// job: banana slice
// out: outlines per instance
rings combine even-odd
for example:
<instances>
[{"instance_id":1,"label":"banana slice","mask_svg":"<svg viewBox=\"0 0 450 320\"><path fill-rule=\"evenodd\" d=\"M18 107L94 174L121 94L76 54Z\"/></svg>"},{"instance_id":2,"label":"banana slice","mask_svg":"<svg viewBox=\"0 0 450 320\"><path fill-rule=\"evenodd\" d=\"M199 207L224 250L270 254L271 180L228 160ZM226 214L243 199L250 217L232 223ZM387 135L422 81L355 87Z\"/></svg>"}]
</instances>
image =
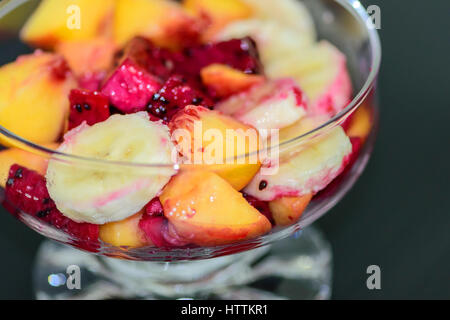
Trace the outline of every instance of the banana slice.
<instances>
[{"instance_id":1,"label":"banana slice","mask_svg":"<svg viewBox=\"0 0 450 320\"><path fill-rule=\"evenodd\" d=\"M316 32L314 22L308 10L301 1L295 0L242 0L252 8L253 14L256 18L275 21L296 31L297 35L301 35L306 37L312 41L316 40Z\"/></svg>"},{"instance_id":2,"label":"banana slice","mask_svg":"<svg viewBox=\"0 0 450 320\"><path fill-rule=\"evenodd\" d=\"M222 102L217 105L216 109L239 120L244 123L252 126L259 130L260 136L268 137L270 129L280 129L291 125L306 115L307 104L305 96L294 80L290 78L282 78L275 80L270 80L264 83L254 86L249 90L233 96Z\"/></svg>"},{"instance_id":3,"label":"banana slice","mask_svg":"<svg viewBox=\"0 0 450 320\"><path fill-rule=\"evenodd\" d=\"M293 53L301 53L305 47L311 46L313 42L307 34L298 31L273 20L256 19L241 20L230 24L215 35L215 40L222 41L249 36L253 38L257 43L262 62L264 66L269 66L275 62Z\"/></svg>"},{"instance_id":4,"label":"banana slice","mask_svg":"<svg viewBox=\"0 0 450 320\"><path fill-rule=\"evenodd\" d=\"M314 194L323 189L342 172L347 163L352 150L352 144L341 127L337 126L323 137L317 138L315 140L296 147L286 152L280 151L279 164L278 171L271 174L264 174L262 169L244 190L244 192L261 200L267 201L271 201L281 197L299 197L310 194ZM280 141L285 141L305 133L317 126L318 124L323 123L323 119L311 118L304 118L297 123L287 128L280 130Z\"/></svg>"},{"instance_id":5,"label":"banana slice","mask_svg":"<svg viewBox=\"0 0 450 320\"><path fill-rule=\"evenodd\" d=\"M350 77L347 69L346 56L331 44L325 41L322 41L315 45L298 52L292 52L286 55L281 59L277 59L266 65L265 71L269 77L294 77L305 92L310 101L310 111L315 114L332 116L344 109L351 99L352 95L352 86Z\"/></svg>"},{"instance_id":6,"label":"banana slice","mask_svg":"<svg viewBox=\"0 0 450 320\"><path fill-rule=\"evenodd\" d=\"M102 224L122 220L138 212L153 198L158 195L161 190L175 172L170 166L166 168L147 168L135 166L126 166L85 163L78 161L69 162L55 156L49 162L46 176L49 193L58 208L64 215L77 222L86 222L96 224ZM147 164L172 164L171 157L174 146L171 141L168 128L159 122L151 122L146 111L134 114L126 115L114 115L104 122L89 126L84 123L66 134L64 143L59 147L58 151L75 155L105 160Z\"/></svg>"}]
</instances>

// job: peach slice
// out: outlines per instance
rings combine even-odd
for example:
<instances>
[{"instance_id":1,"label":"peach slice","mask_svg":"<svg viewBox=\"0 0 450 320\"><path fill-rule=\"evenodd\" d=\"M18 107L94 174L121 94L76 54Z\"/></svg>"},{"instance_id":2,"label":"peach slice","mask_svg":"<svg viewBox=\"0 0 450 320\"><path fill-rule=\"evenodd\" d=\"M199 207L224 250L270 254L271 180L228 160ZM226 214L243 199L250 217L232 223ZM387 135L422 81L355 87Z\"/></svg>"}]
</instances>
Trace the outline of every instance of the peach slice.
<instances>
[{"instance_id":1,"label":"peach slice","mask_svg":"<svg viewBox=\"0 0 450 320\"><path fill-rule=\"evenodd\" d=\"M255 85L263 83L265 80L264 76L247 74L243 72L222 64L213 64L206 67L201 70L201 78L203 82L214 94L220 98L225 98L249 89Z\"/></svg>"},{"instance_id":2,"label":"peach slice","mask_svg":"<svg viewBox=\"0 0 450 320\"><path fill-rule=\"evenodd\" d=\"M355 112L351 117L350 122L346 131L347 135L352 138L353 137L357 137L361 139L361 143L363 144L370 132L372 128L372 114L370 108L366 105L361 105Z\"/></svg>"},{"instance_id":3,"label":"peach slice","mask_svg":"<svg viewBox=\"0 0 450 320\"><path fill-rule=\"evenodd\" d=\"M182 44L187 43L199 37L199 21L192 16L179 4L173 1L161 0L117 0L117 5L115 14L114 31L114 37L118 45L123 45L136 36L142 36L150 39L156 44L160 46L172 48L177 48Z\"/></svg>"},{"instance_id":4,"label":"peach slice","mask_svg":"<svg viewBox=\"0 0 450 320\"><path fill-rule=\"evenodd\" d=\"M72 88L76 87L76 81L70 72L64 59L60 55L38 52L33 54L21 56L14 62L0 67L0 120L0 124L10 131L24 138L36 143L48 143L56 141L63 131L69 110L68 94ZM10 145L12 141L4 139L0 139L2 143Z\"/></svg>"},{"instance_id":5,"label":"peach slice","mask_svg":"<svg viewBox=\"0 0 450 320\"><path fill-rule=\"evenodd\" d=\"M48 159L44 155L40 155L17 148L11 148L4 150L0 151L0 186L4 188L8 177L10 167L14 164L17 164L31 170L33 170L41 174L41 175L45 175L46 169L47 171ZM59 144L54 143L50 144L44 145L46 148L56 150Z\"/></svg>"},{"instance_id":6,"label":"peach slice","mask_svg":"<svg viewBox=\"0 0 450 320\"><path fill-rule=\"evenodd\" d=\"M248 184L260 168L260 163L256 155L255 157L247 155L250 153L254 154L259 148L259 137L257 131L253 128L243 124L236 120L219 112L210 110L206 108L198 106L187 106L173 117L169 125L172 135L176 142L178 151L183 155L182 163L192 165L209 170L214 172L229 182L235 189L240 190Z\"/></svg>"},{"instance_id":7,"label":"peach slice","mask_svg":"<svg viewBox=\"0 0 450 320\"><path fill-rule=\"evenodd\" d=\"M271 230L271 225L267 218L249 204L240 193L233 188L229 183L212 172L203 170L188 170L182 172L173 178L165 188L160 197L166 217L178 236L194 244L205 246L221 245L253 238L266 233Z\"/></svg>"},{"instance_id":8,"label":"peach slice","mask_svg":"<svg viewBox=\"0 0 450 320\"><path fill-rule=\"evenodd\" d=\"M139 227L139 222L141 218L143 213L139 211L139 213L120 221L115 222L111 222L100 226L99 231L99 236L102 241L110 244L116 246L141 247L149 244L147 240L143 231Z\"/></svg>"},{"instance_id":9,"label":"peach slice","mask_svg":"<svg viewBox=\"0 0 450 320\"><path fill-rule=\"evenodd\" d=\"M93 74L97 72L109 70L113 62L114 55L116 48L114 44L111 40L104 38L97 38L99 39L87 40L80 40L66 41L56 44L55 51L65 57L72 71L78 76L86 74Z\"/></svg>"},{"instance_id":10,"label":"peach slice","mask_svg":"<svg viewBox=\"0 0 450 320\"><path fill-rule=\"evenodd\" d=\"M62 41L95 39L97 36L106 35L110 33L113 12L115 4L115 0L92 1L93 0L42 0L39 6L26 23L21 32L21 38L24 42L38 47L47 48L52 48L58 43Z\"/></svg>"},{"instance_id":11,"label":"peach slice","mask_svg":"<svg viewBox=\"0 0 450 320\"><path fill-rule=\"evenodd\" d=\"M200 17L205 16L209 19L210 24L206 33L209 34L213 34L229 23L236 20L247 19L252 15L252 8L244 2L240 0L184 0L183 5L188 11Z\"/></svg>"},{"instance_id":12,"label":"peach slice","mask_svg":"<svg viewBox=\"0 0 450 320\"><path fill-rule=\"evenodd\" d=\"M311 200L313 195L308 193L307 195L300 197L282 197L273 201L269 202L269 207L276 225L283 226L289 225L294 223L299 220L302 214Z\"/></svg>"}]
</instances>

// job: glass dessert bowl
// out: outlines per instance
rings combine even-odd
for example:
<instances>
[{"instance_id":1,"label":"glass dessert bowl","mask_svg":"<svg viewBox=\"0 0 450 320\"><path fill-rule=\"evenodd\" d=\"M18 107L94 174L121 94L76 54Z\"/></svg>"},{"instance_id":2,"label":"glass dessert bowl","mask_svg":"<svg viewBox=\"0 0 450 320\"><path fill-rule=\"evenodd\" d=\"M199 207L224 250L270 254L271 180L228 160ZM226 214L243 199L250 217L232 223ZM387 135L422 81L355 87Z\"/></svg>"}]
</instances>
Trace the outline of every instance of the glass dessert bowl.
<instances>
[{"instance_id":1,"label":"glass dessert bowl","mask_svg":"<svg viewBox=\"0 0 450 320\"><path fill-rule=\"evenodd\" d=\"M317 273L309 279L314 283L304 297L324 298L329 296L330 256L321 238L313 231L305 232L296 240L290 239L281 247L272 244L272 252L259 269L247 272L255 261L268 254L269 245L298 233L333 207L352 186L365 167L373 146L377 121L375 86L380 60L380 46L376 31L370 28L365 10L358 1L304 1L304 7L297 1L285 0L273 9L270 1L233 1L221 9L219 2L185 1L182 5L156 1L139 1L138 11L120 0L98 9L78 0L79 11L89 13L90 23L78 30L73 15L74 31L66 25L67 15L61 22L47 25L42 18L68 5L46 0L36 10L32 0L16 7L9 1L1 9L0 20L16 22L22 41L47 50L23 56L0 70L0 79L7 79L12 89L20 85L21 93L0 96L0 140L5 149L0 154L3 184L1 189L4 207L34 230L51 239L95 254L98 258L52 244L45 243L38 257L35 281L39 297L59 297L41 280L74 264L110 279L124 278L114 295L173 297L212 293L231 296L227 286L248 283L273 274L284 265L286 270L277 272L279 277L288 279L294 269L303 280L307 265ZM165 21L152 21L160 27L158 33L146 23L130 24L130 17L140 22L140 13L167 12L174 19L168 28ZM301 257L320 257L317 268L310 262L290 265L285 262ZM109 27L114 30L113 42L106 34ZM260 292L251 291L252 297L266 297ZM95 290L106 294L111 286ZM246 297L251 293L236 294L230 297ZM113 22L104 19L113 12Z\"/></svg>"}]
</instances>

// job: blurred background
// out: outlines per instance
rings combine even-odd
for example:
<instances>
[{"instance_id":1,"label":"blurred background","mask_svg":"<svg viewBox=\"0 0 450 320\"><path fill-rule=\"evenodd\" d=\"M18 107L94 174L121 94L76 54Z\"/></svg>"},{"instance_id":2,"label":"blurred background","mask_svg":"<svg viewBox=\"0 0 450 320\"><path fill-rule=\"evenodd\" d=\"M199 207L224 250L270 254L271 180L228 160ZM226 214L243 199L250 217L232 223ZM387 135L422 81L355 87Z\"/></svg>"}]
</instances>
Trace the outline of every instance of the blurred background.
<instances>
[{"instance_id":1,"label":"blurred background","mask_svg":"<svg viewBox=\"0 0 450 320\"><path fill-rule=\"evenodd\" d=\"M450 121L450 61L449 21L450 0L362 0L363 6L378 5L381 9L381 28L380 32L383 48L383 60L379 83L381 110L381 121L376 148L365 172L347 196L332 210L315 224L322 229L332 245L334 256L333 299L450 299L450 133L448 125ZM43 238L0 209L0 251L2 255L0 266L0 299L32 299L31 270L35 254ZM368 290L366 284L368 276L366 270L369 265L378 265L381 269L381 290ZM0 48L0 65L12 60L21 44L13 41L9 46Z\"/></svg>"}]
</instances>

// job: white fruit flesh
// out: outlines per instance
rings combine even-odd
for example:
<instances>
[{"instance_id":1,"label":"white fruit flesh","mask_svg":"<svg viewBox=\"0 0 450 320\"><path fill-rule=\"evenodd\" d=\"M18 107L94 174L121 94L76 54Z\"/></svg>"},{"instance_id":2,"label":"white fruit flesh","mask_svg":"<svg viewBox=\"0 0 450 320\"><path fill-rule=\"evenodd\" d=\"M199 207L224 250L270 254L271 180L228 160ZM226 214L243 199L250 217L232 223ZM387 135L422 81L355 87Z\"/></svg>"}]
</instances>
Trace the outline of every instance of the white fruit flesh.
<instances>
[{"instance_id":1,"label":"white fruit flesh","mask_svg":"<svg viewBox=\"0 0 450 320\"><path fill-rule=\"evenodd\" d=\"M255 86L248 91L232 96L218 105L216 109L239 120L244 123L252 126L259 130L260 135L264 137L269 135L269 129L280 129L289 126L305 116L307 107L305 96L297 85L293 79L288 78L278 79L279 80L268 81L260 85Z\"/></svg>"},{"instance_id":2,"label":"white fruit flesh","mask_svg":"<svg viewBox=\"0 0 450 320\"><path fill-rule=\"evenodd\" d=\"M270 201L285 196L293 197L302 196L312 193L314 194L323 189L341 173L345 167L352 149L351 142L339 125L324 136L300 146L294 150L280 154L280 163L278 171L274 174L268 175L264 175L261 170L244 190L244 192L261 200ZM306 118L283 131L280 132L280 140L284 141L300 134L306 133L321 122ZM259 189L261 181L266 181L267 186L262 190Z\"/></svg>"},{"instance_id":3,"label":"white fruit flesh","mask_svg":"<svg viewBox=\"0 0 450 320\"><path fill-rule=\"evenodd\" d=\"M265 67L295 52L300 53L306 48L313 44L310 38L305 34L281 24L277 21L256 19L249 19L247 20L240 20L228 25L215 36L215 41L220 41L249 36L256 41L262 62Z\"/></svg>"},{"instance_id":4,"label":"white fruit flesh","mask_svg":"<svg viewBox=\"0 0 450 320\"><path fill-rule=\"evenodd\" d=\"M266 65L265 70L269 77L280 77L287 76L294 77L298 82L310 100L310 112L317 115L323 114L329 116L333 116L345 108L351 99L352 93L352 84L347 70L346 61L346 57L335 47L326 41L322 41L317 44L299 52L293 52L274 62Z\"/></svg>"},{"instance_id":5,"label":"white fruit flesh","mask_svg":"<svg viewBox=\"0 0 450 320\"><path fill-rule=\"evenodd\" d=\"M122 220L138 212L153 198L158 194L174 173L171 168L164 169L160 168L154 169L139 167L98 164L78 162L69 163L60 159L56 156L49 161L46 177L48 190L58 209L66 216L77 222L85 222L100 224ZM124 115L113 115L106 121L89 126L84 123L66 134L64 143L59 147L58 151L81 156L104 160L146 164L171 164L171 154L174 147L170 139L168 128L162 124L150 121L147 113L141 112L136 114Z\"/></svg>"},{"instance_id":6,"label":"white fruit flesh","mask_svg":"<svg viewBox=\"0 0 450 320\"><path fill-rule=\"evenodd\" d=\"M297 31L297 33L307 37L312 41L314 41L316 37L314 22L309 12L302 2L297 0L245 0L243 1L252 8L254 16L260 19L264 19L276 21L288 27Z\"/></svg>"}]
</instances>

